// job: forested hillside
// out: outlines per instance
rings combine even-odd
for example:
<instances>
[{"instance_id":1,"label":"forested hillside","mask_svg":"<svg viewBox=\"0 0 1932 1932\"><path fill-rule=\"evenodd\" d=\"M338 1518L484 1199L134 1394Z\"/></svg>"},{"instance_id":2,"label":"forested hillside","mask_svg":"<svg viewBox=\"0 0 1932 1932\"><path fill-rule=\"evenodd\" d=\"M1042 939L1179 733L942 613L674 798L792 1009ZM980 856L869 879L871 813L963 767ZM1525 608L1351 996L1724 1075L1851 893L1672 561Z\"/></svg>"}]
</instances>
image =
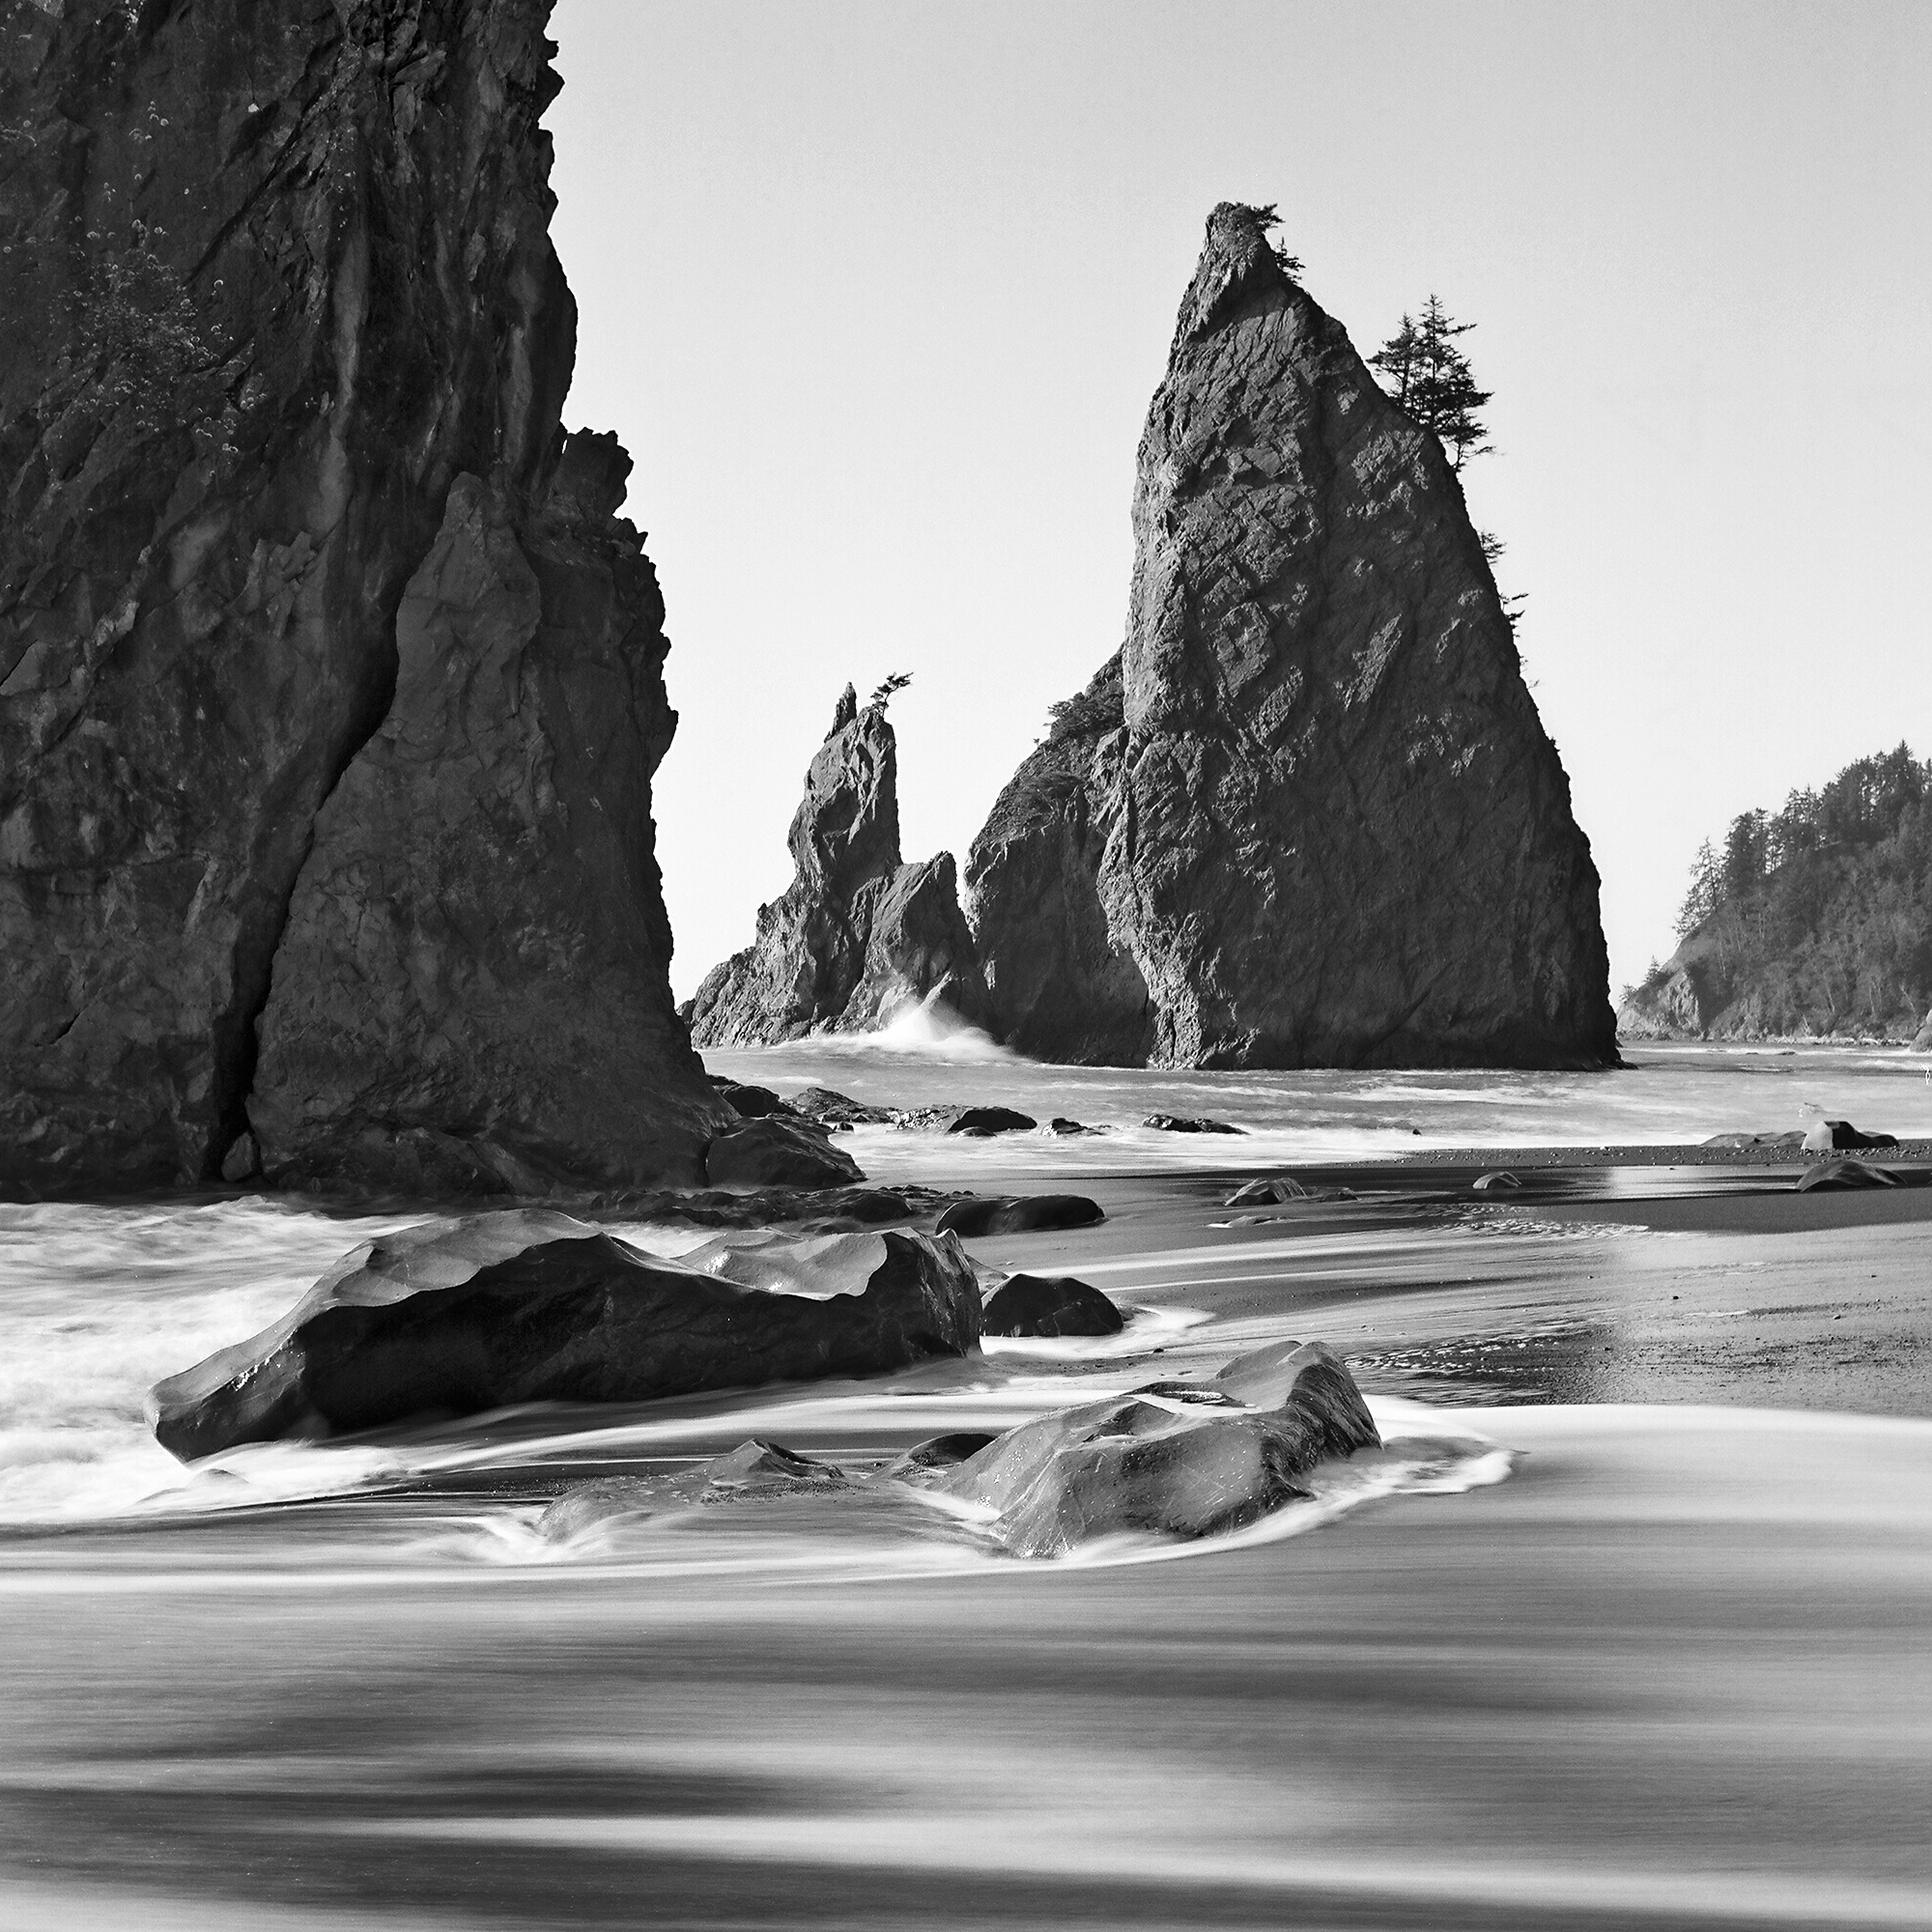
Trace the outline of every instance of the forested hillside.
<instances>
[{"instance_id":1,"label":"forested hillside","mask_svg":"<svg viewBox=\"0 0 1932 1932\"><path fill-rule=\"evenodd\" d=\"M1734 818L1719 849L1705 841L1679 917L1678 951L1624 994L1618 1024L1625 1037L1747 1037L1792 1035L1912 1037L1932 1006L1932 760L1921 764L1902 742L1894 751L1853 762L1819 791L1793 792L1779 811L1752 810Z\"/></svg>"}]
</instances>

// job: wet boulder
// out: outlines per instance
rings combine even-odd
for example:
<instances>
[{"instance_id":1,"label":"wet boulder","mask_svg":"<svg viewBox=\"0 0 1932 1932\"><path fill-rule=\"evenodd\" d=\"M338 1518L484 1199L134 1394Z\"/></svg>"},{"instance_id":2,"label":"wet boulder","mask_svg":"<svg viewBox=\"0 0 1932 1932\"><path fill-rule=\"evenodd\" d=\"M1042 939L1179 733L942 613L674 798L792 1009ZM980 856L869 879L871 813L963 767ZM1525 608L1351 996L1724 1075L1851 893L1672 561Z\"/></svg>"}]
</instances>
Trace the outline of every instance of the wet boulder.
<instances>
[{"instance_id":1,"label":"wet boulder","mask_svg":"<svg viewBox=\"0 0 1932 1932\"><path fill-rule=\"evenodd\" d=\"M1844 1191L1894 1187L1900 1184L1899 1177L1889 1170L1854 1158L1820 1162L1808 1168L1797 1183L1797 1191Z\"/></svg>"},{"instance_id":2,"label":"wet boulder","mask_svg":"<svg viewBox=\"0 0 1932 1932\"><path fill-rule=\"evenodd\" d=\"M977 1197L956 1203L942 1212L937 1231L972 1237L1085 1227L1106 1218L1098 1204L1084 1196L1057 1194L1020 1197Z\"/></svg>"},{"instance_id":3,"label":"wet boulder","mask_svg":"<svg viewBox=\"0 0 1932 1932\"><path fill-rule=\"evenodd\" d=\"M679 1262L666 1262L563 1214L526 1209L413 1228L355 1249L279 1323L156 1385L149 1415L162 1445L185 1461L247 1442L327 1436L533 1402L631 1403L722 1388L887 1372L934 1356L962 1355L978 1346L982 1315L978 1276L955 1240L897 1231L794 1240L768 1235L741 1251L721 1240Z\"/></svg>"},{"instance_id":4,"label":"wet boulder","mask_svg":"<svg viewBox=\"0 0 1932 1932\"><path fill-rule=\"evenodd\" d=\"M1212 1383L1162 1382L1021 1425L954 1467L934 1470L926 1486L996 1513L989 1533L1015 1555L1059 1556L1100 1537L1130 1533L1190 1540L1238 1529L1309 1493L1304 1481L1320 1462L1380 1446L1376 1427L1344 1363L1322 1345L1289 1343L1236 1360Z\"/></svg>"},{"instance_id":5,"label":"wet boulder","mask_svg":"<svg viewBox=\"0 0 1932 1932\"><path fill-rule=\"evenodd\" d=\"M948 1133L980 1137L986 1137L1011 1132L1034 1130L1038 1124L1034 1118L1012 1109L1000 1106L977 1106L963 1109L945 1129Z\"/></svg>"},{"instance_id":6,"label":"wet boulder","mask_svg":"<svg viewBox=\"0 0 1932 1932\"><path fill-rule=\"evenodd\" d=\"M1899 1144L1896 1137L1887 1133L1866 1133L1843 1120L1819 1120L1802 1137L1803 1150L1807 1152L1885 1149L1894 1148Z\"/></svg>"},{"instance_id":7,"label":"wet boulder","mask_svg":"<svg viewBox=\"0 0 1932 1932\"><path fill-rule=\"evenodd\" d=\"M987 1432L953 1432L924 1440L904 1453L879 1472L882 1478L922 1482L933 1471L952 1468L984 1449L998 1438Z\"/></svg>"},{"instance_id":8,"label":"wet boulder","mask_svg":"<svg viewBox=\"0 0 1932 1932\"><path fill-rule=\"evenodd\" d=\"M988 1336L1025 1338L1103 1336L1121 1333L1124 1325L1120 1310L1103 1292L1073 1277L1041 1277L1015 1272L994 1293L985 1305L982 1332Z\"/></svg>"},{"instance_id":9,"label":"wet boulder","mask_svg":"<svg viewBox=\"0 0 1932 1932\"><path fill-rule=\"evenodd\" d=\"M1507 1171L1495 1171L1481 1175L1471 1184L1474 1189L1480 1191L1506 1190L1520 1190L1523 1184L1519 1176Z\"/></svg>"},{"instance_id":10,"label":"wet boulder","mask_svg":"<svg viewBox=\"0 0 1932 1932\"><path fill-rule=\"evenodd\" d=\"M771 1090L753 1084L736 1082L720 1076L712 1076L712 1085L719 1095L742 1119L757 1119L772 1116L792 1116L795 1110Z\"/></svg>"},{"instance_id":11,"label":"wet boulder","mask_svg":"<svg viewBox=\"0 0 1932 1932\"><path fill-rule=\"evenodd\" d=\"M830 1088L811 1086L793 1095L789 1104L793 1112L817 1121L828 1127L847 1127L858 1124L894 1124L896 1117L892 1109L860 1102Z\"/></svg>"},{"instance_id":12,"label":"wet boulder","mask_svg":"<svg viewBox=\"0 0 1932 1932\"><path fill-rule=\"evenodd\" d=\"M1241 1133L1242 1128L1207 1118L1181 1117L1157 1113L1148 1116L1142 1124L1147 1128L1173 1133L1231 1135Z\"/></svg>"},{"instance_id":13,"label":"wet boulder","mask_svg":"<svg viewBox=\"0 0 1932 1932\"><path fill-rule=\"evenodd\" d=\"M864 1174L848 1154L830 1145L825 1130L809 1122L767 1116L743 1122L738 1127L713 1137L706 1149L706 1176L714 1186L741 1185L830 1189L865 1179Z\"/></svg>"}]
</instances>

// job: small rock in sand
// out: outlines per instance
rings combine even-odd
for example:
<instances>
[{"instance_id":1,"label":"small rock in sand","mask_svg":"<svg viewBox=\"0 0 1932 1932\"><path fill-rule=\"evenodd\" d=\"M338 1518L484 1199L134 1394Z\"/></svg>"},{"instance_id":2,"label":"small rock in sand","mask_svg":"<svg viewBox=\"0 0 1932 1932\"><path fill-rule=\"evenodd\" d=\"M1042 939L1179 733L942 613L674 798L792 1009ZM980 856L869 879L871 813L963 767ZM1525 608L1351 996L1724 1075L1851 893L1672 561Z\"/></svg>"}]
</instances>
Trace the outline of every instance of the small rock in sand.
<instances>
[{"instance_id":1,"label":"small rock in sand","mask_svg":"<svg viewBox=\"0 0 1932 1932\"><path fill-rule=\"evenodd\" d=\"M1482 1175L1471 1184L1475 1190L1504 1189L1520 1189L1522 1185L1520 1179L1514 1174L1506 1171L1498 1171Z\"/></svg>"}]
</instances>

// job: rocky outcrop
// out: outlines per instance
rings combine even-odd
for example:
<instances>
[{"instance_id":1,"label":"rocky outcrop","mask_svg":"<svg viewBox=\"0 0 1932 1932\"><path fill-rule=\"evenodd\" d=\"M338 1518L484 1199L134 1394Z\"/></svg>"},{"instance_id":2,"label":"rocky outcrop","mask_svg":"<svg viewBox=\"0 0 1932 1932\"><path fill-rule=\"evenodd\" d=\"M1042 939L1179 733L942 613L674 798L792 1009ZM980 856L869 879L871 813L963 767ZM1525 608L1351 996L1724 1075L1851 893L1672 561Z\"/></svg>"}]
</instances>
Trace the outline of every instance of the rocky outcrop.
<instances>
[{"instance_id":1,"label":"rocky outcrop","mask_svg":"<svg viewBox=\"0 0 1932 1932\"><path fill-rule=\"evenodd\" d=\"M948 853L917 866L902 864L899 845L895 736L881 703L860 708L849 685L835 711L832 729L812 761L787 840L797 871L782 898L759 908L754 944L713 969L700 985L691 1009L692 1037L698 1047L770 1043L812 1033L874 1031L909 1005L936 999L972 1025L985 1025L991 1010L969 930L959 909L953 861Z\"/></svg>"},{"instance_id":2,"label":"rocky outcrop","mask_svg":"<svg viewBox=\"0 0 1932 1932\"><path fill-rule=\"evenodd\" d=\"M108 1190L248 1175L261 1157L280 1179L439 1189L690 1178L720 1107L672 1013L648 786L675 724L662 686L662 603L637 530L616 516L627 463L611 439L565 437L558 424L574 358L574 307L549 239L549 0L415 0L288 10L215 0L139 8L82 0L49 11L12 0L0 20L0 1184L25 1192Z\"/></svg>"},{"instance_id":3,"label":"rocky outcrop","mask_svg":"<svg viewBox=\"0 0 1932 1932\"><path fill-rule=\"evenodd\" d=\"M1049 1058L1218 1066L1410 1065L1601 1065L1616 1059L1596 875L1556 753L1542 729L1478 536L1442 446L1379 390L1340 326L1319 308L1270 247L1254 211L1227 203L1215 210L1141 443L1134 507L1136 561L1116 701L1113 666L1065 710L1002 797L967 859L968 901L1000 1028L1024 1050Z\"/></svg>"},{"instance_id":4,"label":"rocky outcrop","mask_svg":"<svg viewBox=\"0 0 1932 1932\"><path fill-rule=\"evenodd\" d=\"M778 1380L876 1373L974 1349L980 1333L981 1296L972 1266L955 1240L899 1232L763 1242L743 1250L721 1240L673 1263L659 1260L560 1213L526 1209L411 1229L355 1250L280 1323L156 1385L149 1406L157 1439L185 1460L249 1442L314 1438L535 1401L627 1402Z\"/></svg>"}]
</instances>

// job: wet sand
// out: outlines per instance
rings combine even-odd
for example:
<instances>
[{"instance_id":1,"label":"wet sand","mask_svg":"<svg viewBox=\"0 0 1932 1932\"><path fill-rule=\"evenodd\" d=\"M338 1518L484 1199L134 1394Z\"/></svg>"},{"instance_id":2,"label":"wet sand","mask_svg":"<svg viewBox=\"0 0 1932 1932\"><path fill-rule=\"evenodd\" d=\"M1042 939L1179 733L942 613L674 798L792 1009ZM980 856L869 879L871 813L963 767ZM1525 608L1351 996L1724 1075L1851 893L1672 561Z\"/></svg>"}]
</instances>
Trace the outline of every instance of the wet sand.
<instances>
[{"instance_id":1,"label":"wet sand","mask_svg":"<svg viewBox=\"0 0 1932 1932\"><path fill-rule=\"evenodd\" d=\"M30 1927L1071 1926L1556 1927L1932 1926L1932 1435L1924 1191L1799 1196L1776 1172L1604 1163L1478 1194L1471 1163L1350 1169L1357 1198L1242 1213L1220 1205L1237 1174L1094 1177L1102 1226L972 1243L984 1263L1073 1272L1161 1317L1110 1355L1022 1351L892 1378L618 1413L532 1415L406 1446L413 1473L319 1501L110 1522L0 1541L8 1667L0 1676L0 1925ZM1030 1566L745 1517L685 1541L547 1554L510 1534L569 1479L636 1460L701 1457L756 1430L811 1453L880 1454L939 1427L983 1425L1151 1375L1197 1374L1289 1331L1332 1340L1389 1414L1417 1398L1520 1458L1495 1486L1372 1501L1304 1535L1175 1560Z\"/></svg>"}]
</instances>

